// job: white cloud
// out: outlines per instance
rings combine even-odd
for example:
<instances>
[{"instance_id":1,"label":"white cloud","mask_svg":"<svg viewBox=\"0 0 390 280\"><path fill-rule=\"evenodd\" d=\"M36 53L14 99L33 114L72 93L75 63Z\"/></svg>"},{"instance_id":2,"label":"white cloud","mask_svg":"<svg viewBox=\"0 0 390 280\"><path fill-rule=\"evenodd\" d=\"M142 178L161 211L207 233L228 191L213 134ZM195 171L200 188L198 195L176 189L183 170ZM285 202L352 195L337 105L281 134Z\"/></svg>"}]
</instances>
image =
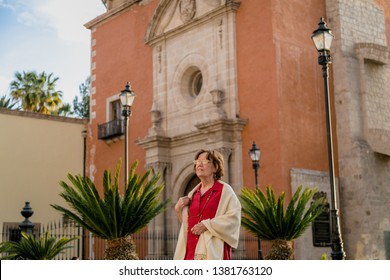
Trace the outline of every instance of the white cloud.
<instances>
[{"instance_id":1,"label":"white cloud","mask_svg":"<svg viewBox=\"0 0 390 280\"><path fill-rule=\"evenodd\" d=\"M17 21L25 25L29 26L33 26L37 24L38 24L39 21L38 20L34 15L28 12L25 11L20 13L17 16Z\"/></svg>"},{"instance_id":2,"label":"white cloud","mask_svg":"<svg viewBox=\"0 0 390 280\"><path fill-rule=\"evenodd\" d=\"M0 97L7 92L9 84L13 79L15 71L27 71L34 70L41 72L53 73L60 78L57 84L57 89L64 92L64 101L69 102L79 93L79 86L90 75L90 30L86 29L83 25L106 11L104 5L98 0L0 0L0 9L4 10L7 16L0 20L4 20L4 31L9 36L7 44L0 43ZM19 24L8 24L5 20L11 21L16 19ZM14 33L10 32L15 29Z\"/></svg>"},{"instance_id":3,"label":"white cloud","mask_svg":"<svg viewBox=\"0 0 390 280\"><path fill-rule=\"evenodd\" d=\"M16 1L11 1L13 2L5 0L0 0L0 8L7 8L13 10L15 9L15 4L18 2Z\"/></svg>"},{"instance_id":4,"label":"white cloud","mask_svg":"<svg viewBox=\"0 0 390 280\"><path fill-rule=\"evenodd\" d=\"M27 26L37 26L54 29L59 39L71 42L85 42L89 31L83 26L84 24L100 14L104 13L105 9L103 4L97 0L20 0L0 0L0 8L6 8L15 12L17 21Z\"/></svg>"},{"instance_id":5,"label":"white cloud","mask_svg":"<svg viewBox=\"0 0 390 280\"><path fill-rule=\"evenodd\" d=\"M95 6L91 1L79 0L46 0L37 7L37 12L43 17L47 19L47 24L56 30L58 36L61 40L73 42L84 42L89 41L88 35L89 31L83 25L98 15L104 12L104 6L99 1L93 0Z\"/></svg>"}]
</instances>

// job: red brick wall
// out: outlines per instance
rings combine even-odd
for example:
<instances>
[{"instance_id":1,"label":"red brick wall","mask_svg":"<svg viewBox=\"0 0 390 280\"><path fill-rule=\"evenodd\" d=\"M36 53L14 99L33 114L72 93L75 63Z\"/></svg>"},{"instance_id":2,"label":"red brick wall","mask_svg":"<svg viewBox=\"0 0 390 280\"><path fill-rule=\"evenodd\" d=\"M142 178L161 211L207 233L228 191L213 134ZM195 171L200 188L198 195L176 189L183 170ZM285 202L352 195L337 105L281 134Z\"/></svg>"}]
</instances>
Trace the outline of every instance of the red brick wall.
<instances>
[{"instance_id":1,"label":"red brick wall","mask_svg":"<svg viewBox=\"0 0 390 280\"><path fill-rule=\"evenodd\" d=\"M96 39L96 45L91 48L97 55L91 59L96 63L96 69L91 72L96 76L96 81L92 81L92 87L96 87L96 94L92 96L96 101L96 105L91 110L96 112L96 119L92 119L90 127L94 135L89 142L88 163L96 166L95 181L100 185L104 168L110 168L113 172L120 157L123 161L124 142L120 141L108 145L103 141L97 139L97 125L106 122L106 98L119 93L129 81L136 96L132 109L132 115L129 120L129 167L137 158L139 162L139 172L144 171L144 151L134 142L139 138L145 137L147 130L151 125L150 111L152 102L152 52L150 47L144 44L144 38L149 21L153 14L158 1L154 1L147 6L135 5L130 9L107 20L97 25L96 31L92 33L92 39ZM122 170L124 165L122 161Z\"/></svg>"},{"instance_id":2,"label":"red brick wall","mask_svg":"<svg viewBox=\"0 0 390 280\"><path fill-rule=\"evenodd\" d=\"M244 180L245 185L254 186L253 173L250 160L247 154L253 140L262 151L259 182L261 187L271 184L278 190L288 190L290 183L289 173L291 168L304 168L320 170L327 170L326 135L323 87L323 82L320 67L317 63L317 53L311 38L312 33L317 27L320 17L325 15L324 1L266 1L244 0L237 14L237 45L238 85L241 117L249 120L243 132Z\"/></svg>"}]
</instances>

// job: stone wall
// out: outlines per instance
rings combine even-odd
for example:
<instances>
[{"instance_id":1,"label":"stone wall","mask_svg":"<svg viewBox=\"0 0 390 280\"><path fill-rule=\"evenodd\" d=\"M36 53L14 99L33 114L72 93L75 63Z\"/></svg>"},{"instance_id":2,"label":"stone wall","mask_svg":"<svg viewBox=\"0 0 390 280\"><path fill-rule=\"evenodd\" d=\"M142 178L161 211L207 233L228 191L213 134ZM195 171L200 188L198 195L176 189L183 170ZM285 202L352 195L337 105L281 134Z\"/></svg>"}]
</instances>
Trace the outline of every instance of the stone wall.
<instances>
[{"instance_id":1,"label":"stone wall","mask_svg":"<svg viewBox=\"0 0 390 280\"><path fill-rule=\"evenodd\" d=\"M390 158L388 154L388 117L390 113L388 98L390 92L388 87L389 75L387 57L389 48L386 39L384 11L374 1L328 0L327 5L328 24L336 36L333 48L333 80L337 125L338 156L340 187L341 228L343 232L344 246L348 259L385 259L385 232L390 229L390 217L387 215L390 203ZM379 56L374 59L367 53L377 53L380 48Z\"/></svg>"},{"instance_id":2,"label":"stone wall","mask_svg":"<svg viewBox=\"0 0 390 280\"><path fill-rule=\"evenodd\" d=\"M329 174L325 172L303 169L292 169L290 173L291 177L291 189L292 193L295 193L298 187L301 185L305 188L307 187L312 188L316 188L320 192L326 193L326 198L329 203L331 199L330 194L330 189ZM330 257L331 247L315 247L313 244L313 233L311 225L307 229L302 236L295 240L294 244L295 252L295 259L300 260L320 260L323 254L326 254L329 259Z\"/></svg>"}]
</instances>

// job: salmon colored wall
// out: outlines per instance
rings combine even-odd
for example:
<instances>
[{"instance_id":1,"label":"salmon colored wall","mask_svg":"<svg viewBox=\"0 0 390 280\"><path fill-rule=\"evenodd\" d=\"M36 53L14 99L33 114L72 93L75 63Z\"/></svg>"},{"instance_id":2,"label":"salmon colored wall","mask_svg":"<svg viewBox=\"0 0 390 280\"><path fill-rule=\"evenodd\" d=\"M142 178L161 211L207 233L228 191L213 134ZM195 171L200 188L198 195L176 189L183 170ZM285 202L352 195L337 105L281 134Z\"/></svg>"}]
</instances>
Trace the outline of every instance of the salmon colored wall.
<instances>
[{"instance_id":1,"label":"salmon colored wall","mask_svg":"<svg viewBox=\"0 0 390 280\"><path fill-rule=\"evenodd\" d=\"M321 16L325 16L325 4L323 0L267 1L245 0L238 11L237 16L237 42L238 84L240 107L242 113L241 117L249 120L243 132L243 141L244 185L253 186L254 182L252 166L247 152L253 140L262 151L259 181L261 189L270 183L277 191L289 190L291 168L303 168L327 171L327 149L322 72L320 67L317 63L317 53L311 39L312 32L316 29ZM298 19L305 18L304 22Z\"/></svg>"},{"instance_id":2,"label":"salmon colored wall","mask_svg":"<svg viewBox=\"0 0 390 280\"><path fill-rule=\"evenodd\" d=\"M287 1L277 0L273 10L278 11L274 16L274 32L278 70L277 68L279 102L281 109L282 159L283 175L286 176L285 184L290 184L290 168L301 168L328 171L326 128L325 123L324 91L321 66L317 62L318 55L311 38L312 32L317 28L320 17L326 17L324 1L303 0ZM299 18L305 19L300 22ZM333 126L335 135L335 126Z\"/></svg>"},{"instance_id":3,"label":"salmon colored wall","mask_svg":"<svg viewBox=\"0 0 390 280\"><path fill-rule=\"evenodd\" d=\"M237 12L237 58L238 90L241 118L249 120L243 131L243 166L244 186L254 186L253 170L248 152L253 140L262 151L262 157L260 162L259 183L262 188L270 184L279 191L289 189L291 168L303 168L328 171L323 84L321 68L317 63L317 53L310 38L313 31L317 26L321 16L326 17L325 8L325 0L293 0L289 1L275 0L243 0ZM92 37L97 40L93 48L97 55L91 59L96 63L96 69L92 71L98 79L91 84L96 87L96 104L92 110L97 112L97 118L92 121L90 127L95 139L97 134L97 124L106 122L106 98L120 92L127 81L131 82L136 98L132 108L133 114L129 122L129 165L136 159L140 160L140 170L144 165L144 151L135 143L136 139L145 137L150 126L150 112L152 101L152 52L150 47L144 45L144 36L149 22L159 1L155 0L146 5L135 5L130 9L96 26L96 31L92 32ZM95 165L97 170L95 182L100 183L103 170L107 168L114 170L119 158L123 158L123 140L109 145L99 140L93 140L89 143L88 152L89 165ZM108 154L112 156L105 158L99 157L98 154ZM390 5L383 0L376 0L383 5ZM390 19L387 13L386 22ZM306 19L299 22L299 18Z\"/></svg>"},{"instance_id":4,"label":"salmon colored wall","mask_svg":"<svg viewBox=\"0 0 390 280\"><path fill-rule=\"evenodd\" d=\"M106 98L119 93L129 81L136 96L132 109L132 115L129 120L129 130L128 134L129 168L135 159L139 160L138 172L144 172L145 156L144 151L134 142L138 139L145 137L151 121L150 111L152 104L152 52L150 47L145 45L144 38L148 23L153 14L158 1L145 6L135 5L130 9L97 26L96 31L92 33L92 38L96 40L96 44L92 49L96 51L96 56L91 59L96 63L96 68L93 72L96 76L96 81L92 81L92 87L96 87L96 94L92 96L96 101L96 105L91 109L96 112L96 119L92 120L91 126L94 136L89 148L89 163L96 165L95 183L101 185L103 170L109 168L114 172L118 159L122 158L122 166L121 177L123 179L124 141L119 141L108 146L104 141L97 140L97 125L106 122ZM108 157L97 156L100 155L111 155Z\"/></svg>"},{"instance_id":5,"label":"salmon colored wall","mask_svg":"<svg viewBox=\"0 0 390 280\"><path fill-rule=\"evenodd\" d=\"M254 186L254 176L251 161L248 153L254 140L262 152L259 174L259 183L260 187L270 184L276 186L281 184L281 181L276 182L270 178L280 178L281 172L280 164L281 160L279 125L279 120L276 75L275 50L273 42L272 25L272 0L259 1L248 0L242 1L237 13L237 60L238 92L240 108L240 117L249 120L243 131L243 155L244 185L249 187ZM259 20L254 23L253 19Z\"/></svg>"},{"instance_id":6,"label":"salmon colored wall","mask_svg":"<svg viewBox=\"0 0 390 280\"><path fill-rule=\"evenodd\" d=\"M390 1L388 0L375 0L376 3L385 10L385 21L387 40L387 46L390 47Z\"/></svg>"}]
</instances>

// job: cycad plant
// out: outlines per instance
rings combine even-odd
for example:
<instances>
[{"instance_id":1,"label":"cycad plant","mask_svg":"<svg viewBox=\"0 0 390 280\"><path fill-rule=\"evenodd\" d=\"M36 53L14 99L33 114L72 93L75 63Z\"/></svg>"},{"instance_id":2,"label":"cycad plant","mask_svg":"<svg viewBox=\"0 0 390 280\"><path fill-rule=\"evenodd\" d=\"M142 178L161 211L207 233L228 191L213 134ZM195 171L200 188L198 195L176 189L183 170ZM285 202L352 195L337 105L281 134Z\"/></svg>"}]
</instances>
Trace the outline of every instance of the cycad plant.
<instances>
[{"instance_id":1,"label":"cycad plant","mask_svg":"<svg viewBox=\"0 0 390 280\"><path fill-rule=\"evenodd\" d=\"M313 195L318 191L315 189L305 188L301 194L302 186L299 186L286 208L284 205L285 195L284 191L276 200L276 198L271 186L267 186L265 195L261 189L253 191L247 188L244 188L240 197L242 204L242 225L250 232L262 240L272 241L272 246L269 254L265 259L282 260L294 259L294 252L292 246L292 241L302 235L314 219L320 215L323 210L323 199L316 199L309 204Z\"/></svg>"},{"instance_id":2,"label":"cycad plant","mask_svg":"<svg viewBox=\"0 0 390 280\"><path fill-rule=\"evenodd\" d=\"M127 184L124 189L124 193L120 195L119 188L119 172L121 164L119 162L117 166L113 182L109 170L104 170L103 183L103 197L101 197L95 185L89 178L78 175L74 176L68 173L68 178L73 185L69 185L63 181L59 182L64 191L60 194L72 209L68 209L58 205L51 205L57 210L86 229L96 236L108 241L105 253L105 259L112 260L138 259L138 255L131 235L146 226L152 219L165 210L169 200L161 201L159 196L165 185L157 183L160 177L159 173L152 175L149 181L152 170L148 170L143 176L137 175L135 171L138 164L137 160L130 168Z\"/></svg>"},{"instance_id":3,"label":"cycad plant","mask_svg":"<svg viewBox=\"0 0 390 280\"><path fill-rule=\"evenodd\" d=\"M72 247L67 245L68 243L77 238L78 237L70 238L64 237L57 240L55 238L51 237L49 231L46 231L37 241L33 235L21 232L21 239L19 242L11 241L6 241L0 245L0 253L5 255L0 259L27 260L50 260L54 258L61 253L66 249Z\"/></svg>"}]
</instances>

